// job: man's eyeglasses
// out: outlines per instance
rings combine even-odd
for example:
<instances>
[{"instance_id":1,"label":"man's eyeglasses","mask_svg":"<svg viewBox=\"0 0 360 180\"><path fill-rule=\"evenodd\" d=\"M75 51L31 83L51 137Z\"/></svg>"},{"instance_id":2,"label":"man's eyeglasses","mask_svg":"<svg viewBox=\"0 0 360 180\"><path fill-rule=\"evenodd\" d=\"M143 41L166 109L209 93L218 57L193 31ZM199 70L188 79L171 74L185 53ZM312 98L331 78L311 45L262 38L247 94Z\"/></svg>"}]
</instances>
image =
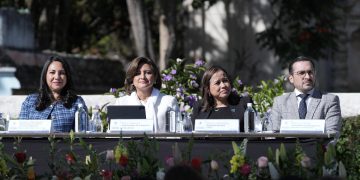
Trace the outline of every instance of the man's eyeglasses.
<instances>
[{"instance_id":1,"label":"man's eyeglasses","mask_svg":"<svg viewBox=\"0 0 360 180\"><path fill-rule=\"evenodd\" d=\"M299 71L292 73L297 75L299 75L297 76L303 77L307 74L309 74L309 76L313 76L314 75L314 71L313 70L310 70L306 71Z\"/></svg>"}]
</instances>

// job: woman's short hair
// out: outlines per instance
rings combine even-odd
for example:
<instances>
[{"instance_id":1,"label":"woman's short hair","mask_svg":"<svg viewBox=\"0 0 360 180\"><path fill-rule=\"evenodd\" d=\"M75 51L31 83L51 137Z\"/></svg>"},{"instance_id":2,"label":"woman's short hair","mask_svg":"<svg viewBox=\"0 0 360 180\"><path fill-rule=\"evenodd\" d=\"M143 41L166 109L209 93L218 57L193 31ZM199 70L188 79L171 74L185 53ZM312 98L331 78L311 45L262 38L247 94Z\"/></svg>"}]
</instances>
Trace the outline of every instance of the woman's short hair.
<instances>
[{"instance_id":1,"label":"woman's short hair","mask_svg":"<svg viewBox=\"0 0 360 180\"><path fill-rule=\"evenodd\" d=\"M162 82L159 70L157 66L151 59L144 57L138 57L134 59L133 59L128 68L126 74L125 81L124 85L126 93L129 94L137 89L133 86L133 80L139 70L143 64L147 64L151 66L153 73L155 77L155 81L153 87L154 87L160 90L162 85Z\"/></svg>"},{"instance_id":2,"label":"woman's short hair","mask_svg":"<svg viewBox=\"0 0 360 180\"><path fill-rule=\"evenodd\" d=\"M36 106L36 110L41 111L43 110L50 105L55 100L53 96L52 92L48 86L46 78L48 69L51 63L56 61L61 63L64 69L66 77L66 83L64 87L61 91L60 94L60 98L66 108L71 108L72 104L76 101L77 96L74 94L73 89L73 81L72 79L70 67L68 63L62 58L58 56L50 56L45 63L42 70L40 80L39 96L38 97Z\"/></svg>"},{"instance_id":3,"label":"woman's short hair","mask_svg":"<svg viewBox=\"0 0 360 180\"><path fill-rule=\"evenodd\" d=\"M228 78L230 82L231 90L229 97L227 99L229 104L231 105L235 105L239 102L240 98L236 93L232 91L233 85L232 81L225 69L219 66L212 66L205 71L203 76L201 85L202 103L202 107L201 111L207 111L215 107L215 101L213 97L210 93L210 80L213 75L219 71L223 71Z\"/></svg>"}]
</instances>

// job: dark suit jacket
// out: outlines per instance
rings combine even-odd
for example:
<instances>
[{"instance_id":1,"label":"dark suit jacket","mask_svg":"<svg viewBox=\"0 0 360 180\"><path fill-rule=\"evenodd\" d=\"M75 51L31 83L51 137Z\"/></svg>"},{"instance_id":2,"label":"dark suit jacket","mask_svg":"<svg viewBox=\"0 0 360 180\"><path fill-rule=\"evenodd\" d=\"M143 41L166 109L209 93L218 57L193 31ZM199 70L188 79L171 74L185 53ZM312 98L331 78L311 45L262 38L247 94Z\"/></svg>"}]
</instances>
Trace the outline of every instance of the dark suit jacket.
<instances>
[{"instance_id":1,"label":"dark suit jacket","mask_svg":"<svg viewBox=\"0 0 360 180\"><path fill-rule=\"evenodd\" d=\"M241 97L237 105L230 105L230 109L235 109L231 111L233 119L240 119L240 131L243 132L244 130L244 113L246 109L247 105L247 103L252 103L252 99L249 97ZM193 112L191 118L194 125L195 125L195 119L208 119L210 115L214 110L214 109L209 110L204 112L201 111L202 107L202 101L198 101L200 102L196 102L193 108Z\"/></svg>"}]
</instances>

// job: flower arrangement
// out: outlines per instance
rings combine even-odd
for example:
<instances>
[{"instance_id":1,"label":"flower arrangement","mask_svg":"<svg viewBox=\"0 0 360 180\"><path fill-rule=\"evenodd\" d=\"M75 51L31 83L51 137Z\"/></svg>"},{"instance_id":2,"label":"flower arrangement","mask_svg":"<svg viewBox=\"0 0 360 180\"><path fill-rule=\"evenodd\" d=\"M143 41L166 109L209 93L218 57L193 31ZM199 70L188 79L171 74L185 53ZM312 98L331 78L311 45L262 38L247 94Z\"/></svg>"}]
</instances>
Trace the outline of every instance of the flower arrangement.
<instances>
[{"instance_id":1,"label":"flower arrangement","mask_svg":"<svg viewBox=\"0 0 360 180\"><path fill-rule=\"evenodd\" d=\"M270 147L268 150L268 157L260 157L257 162L257 167L258 167L256 175L258 178L267 179L278 179L281 177L300 177L304 179L316 179L320 177L326 176L346 178L346 172L344 164L340 161L337 160L334 146L330 142L326 147L326 152L323 151L323 145L318 143L317 146L317 158L312 159L304 152L300 144L298 139L294 150L290 149L290 151L285 148L285 144L281 143L279 148L275 149L275 155Z\"/></svg>"},{"instance_id":2,"label":"flower arrangement","mask_svg":"<svg viewBox=\"0 0 360 180\"><path fill-rule=\"evenodd\" d=\"M180 106L181 111L186 111L191 112L194 102L200 98L200 90L199 92L200 86L201 76L205 70L205 61L200 59L196 60L194 64L186 64L186 61L178 58L176 61L170 61L170 67L162 71L162 76L163 86L161 90L163 93L175 96Z\"/></svg>"},{"instance_id":3,"label":"flower arrangement","mask_svg":"<svg viewBox=\"0 0 360 180\"><path fill-rule=\"evenodd\" d=\"M40 179L38 178L58 179L137 179L145 178L152 179L162 179L170 168L176 165L186 165L209 179L219 179L227 177L229 179L276 179L294 176L306 179L315 179L325 176L338 176L344 178L348 177L344 165L339 159L334 147L331 143L326 146L318 145L317 152L318 157L314 158L309 157L302 149L299 142L297 142L294 149L286 148L283 143L274 151L269 147L268 155L259 157L257 161L249 160L246 154L248 140L244 139L239 146L233 141L232 146L233 152L231 156L227 156L227 152L221 152L217 155L209 157L200 157L192 156L192 149L195 141L191 138L184 149L180 149L178 144L174 143L172 150L172 155L167 157L165 162L165 166L163 166L157 155L159 148L158 142L154 139L150 138L145 135L141 142L132 140L125 142L121 137L115 147L98 153L91 144L88 144L80 138L76 139L72 131L68 139L63 139L69 143L69 149L61 150L56 147L59 140L55 140L54 137L49 137L50 149L49 155L50 155L49 163L50 171L43 174L36 174L33 167L35 162L24 150L15 149L14 156L7 155L3 148L3 144L0 143L0 179ZM227 169L228 175L220 175L218 170L220 169L219 161L225 166L222 170ZM17 139L15 142L17 149L21 143L21 139ZM219 157L228 157L223 160ZM78 153L81 149L82 153Z\"/></svg>"},{"instance_id":4,"label":"flower arrangement","mask_svg":"<svg viewBox=\"0 0 360 180\"><path fill-rule=\"evenodd\" d=\"M62 152L55 147L57 143L52 137L48 138L51 145L50 152L50 160L49 164L51 171L42 176L47 177L55 177L58 179L71 179L75 178L90 179L103 179L107 180L114 179L125 179L131 177L137 179L145 178L155 179L156 173L159 168L159 162L156 157L156 153L158 150L158 146L156 141L145 136L142 142L131 141L125 142L120 137L118 144L112 149L101 152L96 151L91 144L88 144L79 137L78 141L74 138L74 134L72 131L68 140L70 148L70 151ZM79 146L84 151L85 156L80 156L74 149ZM62 158L54 158L56 157L64 157Z\"/></svg>"},{"instance_id":5,"label":"flower arrangement","mask_svg":"<svg viewBox=\"0 0 360 180\"><path fill-rule=\"evenodd\" d=\"M236 179L248 179L252 168L247 159L246 156L247 139L245 139L241 144L239 147L235 142L232 142L232 145L234 153L230 161L231 168L230 169L230 176Z\"/></svg>"},{"instance_id":6,"label":"flower arrangement","mask_svg":"<svg viewBox=\"0 0 360 180\"><path fill-rule=\"evenodd\" d=\"M15 138L14 147L15 152L14 153L12 157L4 152L4 146L0 141L0 179L30 179L34 180L35 179L35 175L34 168L33 168L35 160L31 157L27 157L26 151L21 148L21 138Z\"/></svg>"}]
</instances>

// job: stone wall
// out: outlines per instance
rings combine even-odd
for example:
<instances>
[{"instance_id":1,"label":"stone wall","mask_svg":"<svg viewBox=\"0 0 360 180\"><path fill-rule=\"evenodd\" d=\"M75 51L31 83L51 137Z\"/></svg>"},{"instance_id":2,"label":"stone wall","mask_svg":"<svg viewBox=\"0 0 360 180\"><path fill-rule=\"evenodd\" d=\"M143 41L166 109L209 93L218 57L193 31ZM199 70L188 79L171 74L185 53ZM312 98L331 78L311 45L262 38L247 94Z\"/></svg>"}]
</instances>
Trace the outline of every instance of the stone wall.
<instances>
[{"instance_id":1,"label":"stone wall","mask_svg":"<svg viewBox=\"0 0 360 180\"><path fill-rule=\"evenodd\" d=\"M71 68L75 89L78 94L101 94L107 92L111 87L118 88L123 86L124 78L125 74L123 64L119 61L115 61L103 59L86 59L78 57L69 56L63 55L62 57L67 60ZM2 51L4 57L11 58L11 66L17 67L16 76L20 82L21 89L14 91L14 94L27 94L35 92L39 88L41 71L44 64L48 57L54 55L50 53L39 53L35 52L6 49Z\"/></svg>"},{"instance_id":2,"label":"stone wall","mask_svg":"<svg viewBox=\"0 0 360 180\"><path fill-rule=\"evenodd\" d=\"M10 48L28 49L32 50L36 47L35 43L34 30L34 26L32 22L30 12L25 12L19 13L16 9L12 8L1 8L0 11L0 46Z\"/></svg>"}]
</instances>

